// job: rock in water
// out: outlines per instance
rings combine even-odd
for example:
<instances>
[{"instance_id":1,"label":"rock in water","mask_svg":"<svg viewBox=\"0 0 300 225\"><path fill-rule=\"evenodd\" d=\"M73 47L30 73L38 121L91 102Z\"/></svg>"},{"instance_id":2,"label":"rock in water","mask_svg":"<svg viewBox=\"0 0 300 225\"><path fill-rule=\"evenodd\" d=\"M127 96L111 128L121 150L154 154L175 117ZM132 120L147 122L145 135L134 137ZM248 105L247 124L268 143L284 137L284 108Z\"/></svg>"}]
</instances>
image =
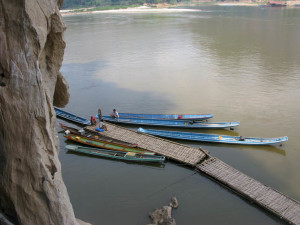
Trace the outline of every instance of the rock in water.
<instances>
[{"instance_id":1,"label":"rock in water","mask_svg":"<svg viewBox=\"0 0 300 225\"><path fill-rule=\"evenodd\" d=\"M59 72L62 63L65 45L63 38L63 33L65 29L59 10L63 0L0 0L0 71L2 84L0 88L0 210L15 223L24 225L43 224L52 225L77 224L71 204L61 174L61 167L58 157L58 142L55 113L53 106L53 102L57 105L61 106L67 103L69 97L67 85L63 77Z\"/></svg>"},{"instance_id":2,"label":"rock in water","mask_svg":"<svg viewBox=\"0 0 300 225\"><path fill-rule=\"evenodd\" d=\"M159 209L157 209L149 215L153 223L148 225L176 225L176 222L174 218L172 218L172 208L178 208L178 202L176 198L177 197L173 197L168 205L169 206L164 206Z\"/></svg>"},{"instance_id":3,"label":"rock in water","mask_svg":"<svg viewBox=\"0 0 300 225\"><path fill-rule=\"evenodd\" d=\"M176 209L177 207L178 209L178 205L179 207L178 201L176 197L172 197L171 200L171 201L168 206L169 206Z\"/></svg>"}]
</instances>

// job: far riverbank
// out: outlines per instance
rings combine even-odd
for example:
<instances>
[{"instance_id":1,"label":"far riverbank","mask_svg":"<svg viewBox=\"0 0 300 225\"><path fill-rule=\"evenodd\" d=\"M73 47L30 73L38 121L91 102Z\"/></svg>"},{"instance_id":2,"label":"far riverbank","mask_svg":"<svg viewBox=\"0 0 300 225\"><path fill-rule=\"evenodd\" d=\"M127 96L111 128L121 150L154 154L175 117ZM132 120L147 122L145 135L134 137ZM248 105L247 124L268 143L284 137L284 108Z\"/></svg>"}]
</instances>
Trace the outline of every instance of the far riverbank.
<instances>
[{"instance_id":1,"label":"far riverbank","mask_svg":"<svg viewBox=\"0 0 300 225\"><path fill-rule=\"evenodd\" d=\"M130 6L122 8L116 7L117 8L105 9L107 8L102 9L98 7L86 8L77 9L61 10L61 14L64 15L72 15L83 14L102 13L128 13L145 12L143 13L152 12L177 12L196 11L200 11L196 9L180 8L175 8L178 7L182 7L182 5L175 5L177 6L172 5L172 7L169 5L164 5L164 7L160 7L138 6L134 7Z\"/></svg>"},{"instance_id":2,"label":"far riverbank","mask_svg":"<svg viewBox=\"0 0 300 225\"><path fill-rule=\"evenodd\" d=\"M144 13L151 12L177 12L196 11L200 11L195 9L191 9L188 7L201 6L214 6L212 5L221 6L247 6L256 7L265 5L267 3L262 3L247 1L243 2L205 2L193 3L185 4L187 3L171 4L163 4L147 5L139 6L141 5L119 6L112 6L94 7L74 9L68 9L60 11L62 15L90 14L93 13L127 13L146 12ZM291 7L300 6L300 1L287 1L287 7Z\"/></svg>"}]
</instances>

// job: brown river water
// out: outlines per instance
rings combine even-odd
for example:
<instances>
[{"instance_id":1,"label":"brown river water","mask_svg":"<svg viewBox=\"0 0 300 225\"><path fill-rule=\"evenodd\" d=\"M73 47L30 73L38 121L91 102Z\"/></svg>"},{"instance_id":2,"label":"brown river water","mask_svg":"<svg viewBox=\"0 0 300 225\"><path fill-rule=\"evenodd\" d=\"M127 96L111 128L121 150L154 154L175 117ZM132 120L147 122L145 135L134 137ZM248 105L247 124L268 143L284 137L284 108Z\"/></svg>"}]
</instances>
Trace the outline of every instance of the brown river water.
<instances>
[{"instance_id":1,"label":"brown river water","mask_svg":"<svg viewBox=\"0 0 300 225\"><path fill-rule=\"evenodd\" d=\"M288 136L289 140L281 146L245 146L188 142L183 143L208 150L211 155L220 159L248 175L299 201L300 195L300 101L300 9L291 9L247 7L202 7L197 10L188 12L106 13L65 16L64 20L67 27L65 38L67 45L61 71L69 82L71 98L65 110L87 118L96 114L99 106L106 115L116 108L121 112L158 113L213 113L215 122L240 121L241 125L233 131L225 130L197 131L201 132L256 137L273 137ZM63 147L67 144L72 144L59 133L61 150L60 155L64 180L77 217L95 225L100 224L150 224L148 213L168 203L171 197L176 196L180 207L172 212L178 224L192 225L201 224L282 224L281 220L238 196L222 186L190 168L175 162L167 162L164 167L129 163L68 153ZM133 130L139 127L127 126Z\"/></svg>"}]
</instances>

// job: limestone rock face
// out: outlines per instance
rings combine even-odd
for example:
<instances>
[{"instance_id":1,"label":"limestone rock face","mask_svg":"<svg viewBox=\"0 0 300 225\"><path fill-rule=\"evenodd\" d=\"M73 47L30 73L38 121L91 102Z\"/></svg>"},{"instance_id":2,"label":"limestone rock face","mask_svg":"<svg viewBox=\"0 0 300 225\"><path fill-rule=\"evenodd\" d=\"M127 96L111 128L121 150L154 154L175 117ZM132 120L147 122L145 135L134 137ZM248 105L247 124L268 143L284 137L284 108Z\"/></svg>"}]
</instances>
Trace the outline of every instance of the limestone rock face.
<instances>
[{"instance_id":1,"label":"limestone rock face","mask_svg":"<svg viewBox=\"0 0 300 225\"><path fill-rule=\"evenodd\" d=\"M59 12L59 8L62 4L63 0L0 0L0 135L0 210L16 224L61 224L77 224L74 214L61 174L61 167L58 157L58 142L55 113L53 107L53 103L62 106L68 102L68 86L59 71L62 63L65 45L62 37L65 27Z\"/></svg>"},{"instance_id":2,"label":"limestone rock face","mask_svg":"<svg viewBox=\"0 0 300 225\"><path fill-rule=\"evenodd\" d=\"M69 97L68 87L69 87L67 82L61 73L58 74L56 85L55 88L53 103L53 104L58 107L63 107L68 103Z\"/></svg>"}]
</instances>

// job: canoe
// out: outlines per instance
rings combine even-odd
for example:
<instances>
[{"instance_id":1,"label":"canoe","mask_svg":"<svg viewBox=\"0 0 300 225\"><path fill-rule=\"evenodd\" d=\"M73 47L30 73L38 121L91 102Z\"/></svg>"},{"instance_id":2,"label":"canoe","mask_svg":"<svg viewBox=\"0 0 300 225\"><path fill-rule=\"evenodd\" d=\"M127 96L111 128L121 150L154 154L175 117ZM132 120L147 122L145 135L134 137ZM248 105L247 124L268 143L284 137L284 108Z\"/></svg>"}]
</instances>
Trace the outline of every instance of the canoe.
<instances>
[{"instance_id":1,"label":"canoe","mask_svg":"<svg viewBox=\"0 0 300 225\"><path fill-rule=\"evenodd\" d=\"M81 117L79 117L75 115L62 110L55 107L54 107L56 114L59 117L70 121L83 125L91 125L90 121Z\"/></svg>"},{"instance_id":2,"label":"canoe","mask_svg":"<svg viewBox=\"0 0 300 225\"><path fill-rule=\"evenodd\" d=\"M268 1L266 5L266 6L271 7L286 7L287 6L287 2L285 1Z\"/></svg>"},{"instance_id":3,"label":"canoe","mask_svg":"<svg viewBox=\"0 0 300 225\"><path fill-rule=\"evenodd\" d=\"M213 114L142 114L124 113L119 113L119 117L122 118L139 118L158 119L165 119L170 120L168 119L175 120L194 120L196 121L201 120L205 120L209 119L213 117Z\"/></svg>"},{"instance_id":4,"label":"canoe","mask_svg":"<svg viewBox=\"0 0 300 225\"><path fill-rule=\"evenodd\" d=\"M167 131L161 130L152 130L140 128L139 127L138 132L144 133L152 135L166 138L170 138L184 140L198 141L205 142L223 143L230 144L251 145L269 145L284 142L288 140L287 136L283 137L273 138L259 138L253 137L231 136L220 135L210 134L199 133L185 132Z\"/></svg>"},{"instance_id":5,"label":"canoe","mask_svg":"<svg viewBox=\"0 0 300 225\"><path fill-rule=\"evenodd\" d=\"M142 125L153 126L169 127L180 128L187 128L208 129L217 129L232 128L236 126L238 126L241 124L238 122L199 122L180 120L175 120L153 119L131 118L121 118L117 119L113 118L110 116L102 116L103 120L108 121L113 123L124 124Z\"/></svg>"},{"instance_id":6,"label":"canoe","mask_svg":"<svg viewBox=\"0 0 300 225\"><path fill-rule=\"evenodd\" d=\"M104 149L85 147L71 145L67 145L65 148L71 151L77 152L90 155L95 156L114 159L121 160L123 160L133 162L154 163L162 163L165 161L165 157L163 156L152 155L146 154L140 154L132 152L126 152L116 151Z\"/></svg>"},{"instance_id":7,"label":"canoe","mask_svg":"<svg viewBox=\"0 0 300 225\"><path fill-rule=\"evenodd\" d=\"M133 152L141 154L149 154L154 155L154 153L152 152L147 151L144 149L132 147L127 145L123 145L118 143L105 141L105 140L91 138L80 135L72 134L71 133L69 134L64 135L64 137L70 140L83 144L99 148L109 149L111 150L129 152Z\"/></svg>"},{"instance_id":8,"label":"canoe","mask_svg":"<svg viewBox=\"0 0 300 225\"><path fill-rule=\"evenodd\" d=\"M70 133L75 134L83 135L84 131L85 132L83 129L79 129L64 125L61 123L59 123L59 126L65 131L67 131L67 129Z\"/></svg>"},{"instance_id":9,"label":"canoe","mask_svg":"<svg viewBox=\"0 0 300 225\"><path fill-rule=\"evenodd\" d=\"M117 144L126 145L132 147L137 147L138 145L136 144L123 141L105 136L105 135L96 131L93 132L88 130L85 130L85 128L81 129L77 129L69 126L66 126L61 123L59 123L60 127L66 132L67 130L72 134L79 135L90 138L98 140L102 140L108 142L112 142Z\"/></svg>"}]
</instances>

